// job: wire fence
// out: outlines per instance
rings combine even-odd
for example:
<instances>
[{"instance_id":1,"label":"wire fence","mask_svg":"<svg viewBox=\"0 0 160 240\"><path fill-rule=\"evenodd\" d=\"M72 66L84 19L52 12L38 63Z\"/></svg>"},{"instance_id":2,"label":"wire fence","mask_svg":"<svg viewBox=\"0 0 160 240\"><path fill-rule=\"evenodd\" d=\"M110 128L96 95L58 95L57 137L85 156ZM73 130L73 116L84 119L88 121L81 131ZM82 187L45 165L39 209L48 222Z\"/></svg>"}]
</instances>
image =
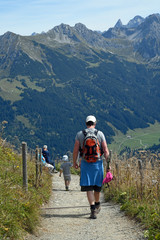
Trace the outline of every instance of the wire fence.
<instances>
[{"instance_id":1,"label":"wire fence","mask_svg":"<svg viewBox=\"0 0 160 240\"><path fill-rule=\"evenodd\" d=\"M119 159L117 155L113 155L111 150L110 155L108 159L107 163L104 162L107 168L111 167L114 177L114 181L117 187L117 188L121 188L125 184L133 188L136 188L138 194L141 198L149 195L146 195L154 192L154 196L160 199L160 161L158 156L154 155L154 160L152 154L147 155L141 159L134 156L128 158L124 157L123 159ZM37 146L35 150L31 150L30 155L30 161L35 161L35 183L36 187L38 187L42 177L42 172L43 170L41 158L42 154L42 149ZM23 165L22 163L23 169L23 188L28 191L27 168L27 143L22 142L22 159ZM57 158L57 164L59 161Z\"/></svg>"},{"instance_id":2,"label":"wire fence","mask_svg":"<svg viewBox=\"0 0 160 240\"><path fill-rule=\"evenodd\" d=\"M118 159L118 155L114 155L114 157L112 157L111 167L114 177L114 181L113 181L117 188L125 191L126 187L131 190L132 188L132 195L133 193L133 189L134 189L137 195L137 197L142 199L146 198L146 199L154 196L155 199L160 199L160 160L157 158L154 159L154 163L152 160L151 162L151 156L146 156L146 158L141 159L134 157L132 157L128 159L126 158L122 160L123 159Z\"/></svg>"}]
</instances>

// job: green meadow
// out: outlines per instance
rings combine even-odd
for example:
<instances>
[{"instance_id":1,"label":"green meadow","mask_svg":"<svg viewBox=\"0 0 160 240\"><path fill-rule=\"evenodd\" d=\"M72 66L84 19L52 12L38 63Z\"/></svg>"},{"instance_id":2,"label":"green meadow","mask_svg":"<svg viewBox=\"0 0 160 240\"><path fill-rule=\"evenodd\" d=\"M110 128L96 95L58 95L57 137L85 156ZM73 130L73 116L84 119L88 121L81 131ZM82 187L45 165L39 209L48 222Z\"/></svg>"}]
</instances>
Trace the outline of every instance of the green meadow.
<instances>
[{"instance_id":1,"label":"green meadow","mask_svg":"<svg viewBox=\"0 0 160 240\"><path fill-rule=\"evenodd\" d=\"M133 130L128 130L128 131L125 135L123 134L119 131L117 131L115 136L113 137L114 141L110 144L109 145L109 150L110 148L113 152L117 152L118 153L126 147L128 147L132 150L142 148L140 149L145 149L155 144L160 144L160 123L155 122L157 123L153 124L150 124L150 126L144 129L140 128Z\"/></svg>"}]
</instances>

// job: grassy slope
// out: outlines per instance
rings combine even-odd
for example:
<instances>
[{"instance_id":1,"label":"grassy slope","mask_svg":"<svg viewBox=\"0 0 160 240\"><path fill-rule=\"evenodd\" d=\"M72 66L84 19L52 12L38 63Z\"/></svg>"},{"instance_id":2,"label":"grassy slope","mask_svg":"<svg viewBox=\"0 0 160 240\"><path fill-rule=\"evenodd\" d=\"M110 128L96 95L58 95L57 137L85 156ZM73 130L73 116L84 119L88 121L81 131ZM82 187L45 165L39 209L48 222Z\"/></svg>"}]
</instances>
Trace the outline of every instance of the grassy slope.
<instances>
[{"instance_id":1,"label":"grassy slope","mask_svg":"<svg viewBox=\"0 0 160 240\"><path fill-rule=\"evenodd\" d=\"M157 121L154 125L150 124L150 126L144 129L140 128L133 130L128 130L127 134L125 135L118 131L116 132L116 136L112 139L114 139L113 143L109 145L109 148L112 149L113 152L117 152L118 153L123 149L126 147L130 147L132 149L138 148L142 148L144 149L147 147L149 147L155 144L159 144L160 134L159 136L160 130L160 123L157 123Z\"/></svg>"},{"instance_id":2,"label":"grassy slope","mask_svg":"<svg viewBox=\"0 0 160 240\"><path fill-rule=\"evenodd\" d=\"M28 177L28 192L25 192L22 187L23 183L22 172L22 162L21 157L15 154L10 148L6 148L1 146L1 137L0 140L0 239L12 239L16 240L23 239L23 236L27 234L27 232L33 233L35 231L36 227L39 222L40 211L39 210L42 203L47 202L49 198L51 191L51 178L47 171L43 171L42 175L39 179L37 186L37 188L35 184L35 165L34 161L27 161Z\"/></svg>"},{"instance_id":3,"label":"grassy slope","mask_svg":"<svg viewBox=\"0 0 160 240\"><path fill-rule=\"evenodd\" d=\"M0 96L5 100L11 100L9 101L13 102L21 100L22 97L20 96L26 88L30 88L34 90L34 89L40 92L45 90L43 88L36 86L36 84L30 81L27 77L19 76L15 79L9 78L6 79L6 78L0 80ZM24 82L25 84L25 85L23 84Z\"/></svg>"},{"instance_id":4,"label":"grassy slope","mask_svg":"<svg viewBox=\"0 0 160 240\"><path fill-rule=\"evenodd\" d=\"M124 210L127 215L139 221L145 230L144 234L147 240L160 240L160 199L159 184L160 180L159 167L159 158L157 154L152 154L152 159L155 167L149 163L151 156L147 151L145 157L142 164L143 178L141 176L138 166L138 159L135 157L130 158L125 161L118 160L118 158L115 154L112 159L111 166L111 170L114 177L114 180L109 183L110 188L104 188L106 202L110 200L116 202L120 204L121 210Z\"/></svg>"}]
</instances>

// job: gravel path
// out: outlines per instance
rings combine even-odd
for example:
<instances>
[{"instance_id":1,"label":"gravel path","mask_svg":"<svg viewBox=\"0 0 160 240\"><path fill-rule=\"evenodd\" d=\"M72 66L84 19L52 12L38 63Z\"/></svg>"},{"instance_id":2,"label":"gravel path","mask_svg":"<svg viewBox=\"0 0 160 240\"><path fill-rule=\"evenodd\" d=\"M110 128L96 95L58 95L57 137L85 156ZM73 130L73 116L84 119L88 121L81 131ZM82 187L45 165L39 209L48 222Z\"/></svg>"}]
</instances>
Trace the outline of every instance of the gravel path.
<instances>
[{"instance_id":1,"label":"gravel path","mask_svg":"<svg viewBox=\"0 0 160 240\"><path fill-rule=\"evenodd\" d=\"M143 240L143 233L139 226L135 222L128 219L119 209L119 205L114 205L110 203L105 203L103 199L103 193L101 196L101 210L96 219L89 219L90 211L88 202L86 198L86 193L80 192L79 180L79 176L72 175L72 178L70 186L71 191L65 191L63 177L60 178L58 173L53 175L53 193L51 197L48 205L42 207L42 225L39 229L37 236L29 235L26 240L81 240L99 240L97 239L106 240Z\"/></svg>"}]
</instances>

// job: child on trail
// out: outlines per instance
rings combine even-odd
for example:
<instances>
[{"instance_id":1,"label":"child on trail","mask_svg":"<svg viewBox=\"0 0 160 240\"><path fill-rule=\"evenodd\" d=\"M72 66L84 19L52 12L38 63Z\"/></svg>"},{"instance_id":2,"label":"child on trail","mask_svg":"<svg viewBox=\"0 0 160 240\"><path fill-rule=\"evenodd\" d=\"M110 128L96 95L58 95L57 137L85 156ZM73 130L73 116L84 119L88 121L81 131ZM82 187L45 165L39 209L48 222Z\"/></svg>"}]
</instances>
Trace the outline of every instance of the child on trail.
<instances>
[{"instance_id":1,"label":"child on trail","mask_svg":"<svg viewBox=\"0 0 160 240\"><path fill-rule=\"evenodd\" d=\"M109 167L108 167L105 178L103 180L102 184L105 184L106 182L107 186L105 187L109 187L109 184L108 184L113 178L113 176L111 172L110 173L111 168Z\"/></svg>"},{"instance_id":2,"label":"child on trail","mask_svg":"<svg viewBox=\"0 0 160 240\"><path fill-rule=\"evenodd\" d=\"M67 192L69 189L69 187L71 179L70 167L73 165L70 163L67 155L64 155L62 158L63 163L62 163L60 168L60 172L59 176L61 177L62 171L63 173L65 185L65 188Z\"/></svg>"}]
</instances>

